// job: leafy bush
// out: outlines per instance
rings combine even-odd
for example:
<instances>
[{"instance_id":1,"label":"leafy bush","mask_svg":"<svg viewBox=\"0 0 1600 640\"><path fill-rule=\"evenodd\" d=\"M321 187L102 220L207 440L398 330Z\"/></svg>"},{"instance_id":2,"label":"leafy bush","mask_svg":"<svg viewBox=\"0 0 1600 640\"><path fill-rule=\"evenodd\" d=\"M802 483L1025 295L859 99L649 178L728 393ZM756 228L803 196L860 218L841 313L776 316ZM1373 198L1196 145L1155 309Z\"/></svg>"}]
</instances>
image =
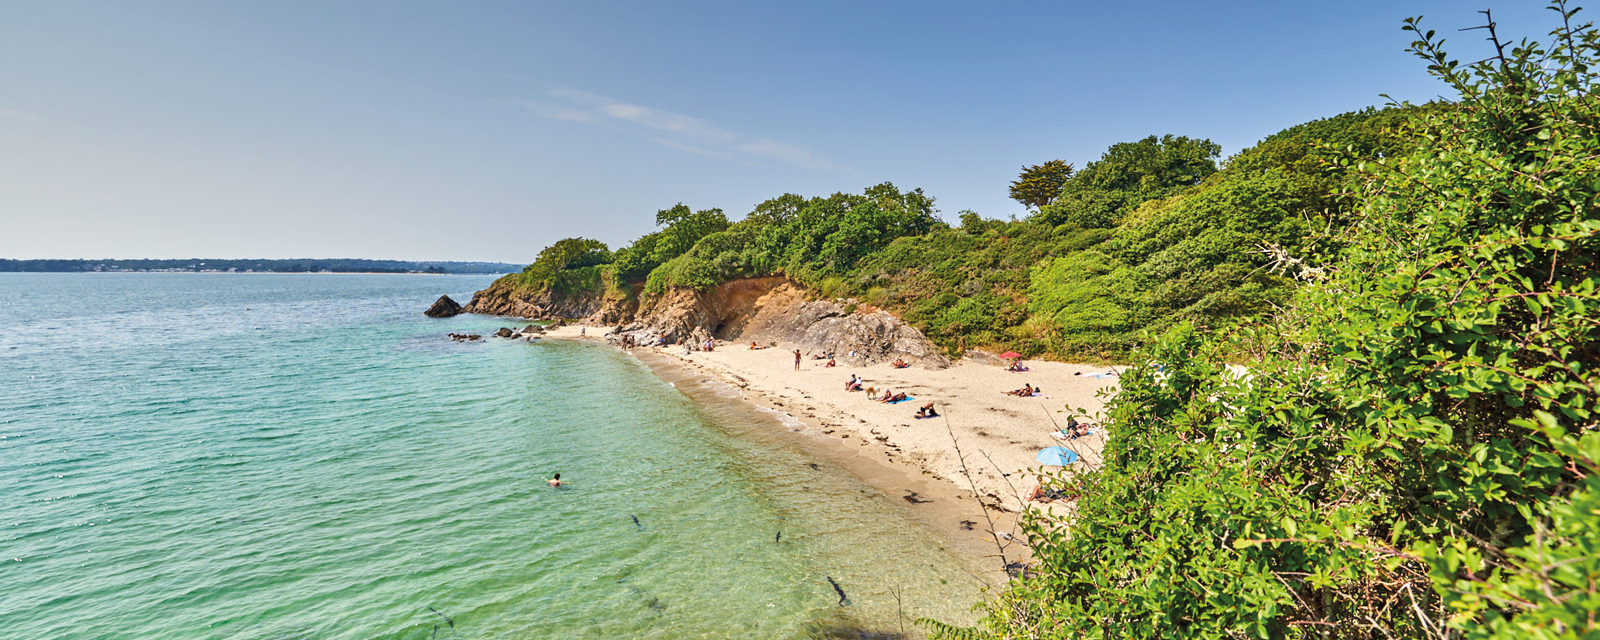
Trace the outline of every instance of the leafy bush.
<instances>
[{"instance_id":1,"label":"leafy bush","mask_svg":"<svg viewBox=\"0 0 1600 640\"><path fill-rule=\"evenodd\" d=\"M598 284L600 266L612 262L614 257L605 244L599 241L585 238L567 238L553 244L542 251L536 260L515 277L519 288L534 290L553 289L564 294L587 288L590 283Z\"/></svg>"}]
</instances>

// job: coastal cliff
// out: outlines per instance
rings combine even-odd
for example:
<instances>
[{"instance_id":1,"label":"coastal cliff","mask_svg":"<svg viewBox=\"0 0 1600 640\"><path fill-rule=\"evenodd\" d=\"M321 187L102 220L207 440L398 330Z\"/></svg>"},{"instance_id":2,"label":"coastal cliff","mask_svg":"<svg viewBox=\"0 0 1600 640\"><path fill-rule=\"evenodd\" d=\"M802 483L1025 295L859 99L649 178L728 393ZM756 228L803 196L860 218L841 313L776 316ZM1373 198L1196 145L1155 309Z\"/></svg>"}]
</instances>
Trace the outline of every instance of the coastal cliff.
<instances>
[{"instance_id":1,"label":"coastal cliff","mask_svg":"<svg viewBox=\"0 0 1600 640\"><path fill-rule=\"evenodd\" d=\"M602 297L586 293L572 296L561 295L552 289L530 290L518 287L512 278L499 278L486 289L475 292L470 302L462 308L462 312L467 313L537 319L586 318L601 311Z\"/></svg>"},{"instance_id":2,"label":"coastal cliff","mask_svg":"<svg viewBox=\"0 0 1600 640\"><path fill-rule=\"evenodd\" d=\"M464 312L538 319L576 319L582 324L613 327L607 338L618 342L630 337L635 343L674 342L699 343L709 339L742 343L794 345L806 352L832 353L845 364L868 365L900 358L924 367L943 368L951 363L922 333L889 312L847 300L808 300L805 289L785 277L734 279L705 292L675 287L661 294L644 296L602 295L590 291L566 296L549 289L541 291L519 291L509 279L500 280L474 295Z\"/></svg>"}]
</instances>

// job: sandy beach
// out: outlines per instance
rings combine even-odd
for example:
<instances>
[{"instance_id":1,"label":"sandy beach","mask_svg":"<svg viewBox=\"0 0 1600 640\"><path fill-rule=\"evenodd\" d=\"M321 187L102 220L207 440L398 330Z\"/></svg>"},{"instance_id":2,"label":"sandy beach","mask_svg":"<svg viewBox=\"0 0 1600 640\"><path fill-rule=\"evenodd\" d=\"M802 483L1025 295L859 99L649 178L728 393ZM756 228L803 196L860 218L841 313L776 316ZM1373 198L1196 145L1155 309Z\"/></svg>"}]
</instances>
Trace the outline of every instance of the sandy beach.
<instances>
[{"instance_id":1,"label":"sandy beach","mask_svg":"<svg viewBox=\"0 0 1600 640\"><path fill-rule=\"evenodd\" d=\"M861 459L854 470L885 493L902 497L931 527L960 542L970 556L995 553L983 514L972 499L974 485L999 522L995 530L1013 532L1016 515L1029 506L1041 507L1024 499L1034 486L1036 474L1059 471L1034 461L1040 449L1061 444L1078 453L1083 460L1070 468L1099 464L1106 437L1102 430L1068 441L1050 435L1072 415L1099 416L1106 398L1118 388L1111 367L1050 362L1027 362L1029 372L1009 372L1002 366L965 359L945 369L895 368L886 363L865 367L823 367L825 361L804 357L796 370L792 345L781 345L753 351L747 345L718 345L714 351L685 353L684 347L635 347L632 351L649 365L658 366L663 361L737 389L745 400L774 412L796 435L816 441L824 455L844 452ZM914 399L896 404L879 403L865 392L846 392L845 384L852 374L862 377L864 387L906 393ZM550 329L548 338L602 340L603 328L569 326ZM917 407L933 401L942 417L916 420ZM1042 394L1025 398L1005 394L1028 383L1043 390ZM910 478L930 478L938 480L911 488ZM967 473L963 473L959 450L966 458Z\"/></svg>"}]
</instances>

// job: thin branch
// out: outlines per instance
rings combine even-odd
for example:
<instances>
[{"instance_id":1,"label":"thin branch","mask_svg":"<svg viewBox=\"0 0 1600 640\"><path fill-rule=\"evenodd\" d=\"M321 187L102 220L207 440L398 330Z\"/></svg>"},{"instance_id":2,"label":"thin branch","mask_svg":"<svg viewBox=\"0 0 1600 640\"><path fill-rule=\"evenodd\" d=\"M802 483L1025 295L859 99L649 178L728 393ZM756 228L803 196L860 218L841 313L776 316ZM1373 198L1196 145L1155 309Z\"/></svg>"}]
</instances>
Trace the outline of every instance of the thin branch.
<instances>
[{"instance_id":1,"label":"thin branch","mask_svg":"<svg viewBox=\"0 0 1600 640\"><path fill-rule=\"evenodd\" d=\"M978 489L965 459L965 455L961 450L958 439L950 422L948 415L944 415L944 422L956 453L961 470L988 524L988 529L1002 563L1003 570L1010 564L1005 555L1005 548L998 534L993 517L990 515L988 506L984 503L982 494Z\"/></svg>"}]
</instances>

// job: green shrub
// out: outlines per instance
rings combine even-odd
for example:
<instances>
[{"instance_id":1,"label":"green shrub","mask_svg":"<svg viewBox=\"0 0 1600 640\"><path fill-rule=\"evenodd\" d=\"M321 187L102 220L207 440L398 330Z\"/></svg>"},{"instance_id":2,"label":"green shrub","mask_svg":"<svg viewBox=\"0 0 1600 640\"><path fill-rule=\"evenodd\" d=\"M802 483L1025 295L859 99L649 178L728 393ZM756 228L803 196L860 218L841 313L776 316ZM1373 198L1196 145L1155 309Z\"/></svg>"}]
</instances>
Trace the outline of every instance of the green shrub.
<instances>
[{"instance_id":1,"label":"green shrub","mask_svg":"<svg viewBox=\"0 0 1600 640\"><path fill-rule=\"evenodd\" d=\"M1026 524L1038 566L1000 595L979 627L984 637L1075 638L1593 638L1600 632L1600 423L1594 410L1600 399L1600 170L1600 102L1594 98L1600 39L1587 25L1557 29L1552 44L1506 46L1503 57L1463 66L1448 59L1428 31L1413 47L1462 98L1459 105L1410 113L1420 143L1406 155L1350 165L1360 185L1335 258L1276 317L1220 335L1181 323L1141 350L1110 405L1104 467L1049 480L1079 496L1068 521L1033 512ZM1046 268L1048 278L1102 278L1116 272L1111 264ZM1250 353L1248 372L1230 371L1228 360Z\"/></svg>"}]
</instances>

